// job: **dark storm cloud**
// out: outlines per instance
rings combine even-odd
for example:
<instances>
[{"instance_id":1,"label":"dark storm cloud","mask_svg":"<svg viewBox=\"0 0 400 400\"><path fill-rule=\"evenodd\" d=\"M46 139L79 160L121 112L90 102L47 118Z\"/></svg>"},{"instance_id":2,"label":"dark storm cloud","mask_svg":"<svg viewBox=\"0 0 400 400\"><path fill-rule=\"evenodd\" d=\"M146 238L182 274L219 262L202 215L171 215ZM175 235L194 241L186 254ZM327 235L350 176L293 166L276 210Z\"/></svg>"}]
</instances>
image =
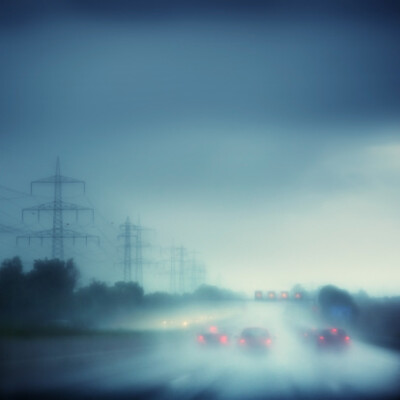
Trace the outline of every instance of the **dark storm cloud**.
<instances>
[{"instance_id":1,"label":"dark storm cloud","mask_svg":"<svg viewBox=\"0 0 400 400\"><path fill-rule=\"evenodd\" d=\"M389 176L397 176L396 158L400 99L400 28L397 2L359 1L43 1L2 1L0 8L0 158L1 184L26 191L30 180L50 175L57 155L61 157L63 174L85 179L98 209L117 225L129 215L136 217L140 212L145 223L158 228L167 242L173 237L193 248L199 246L221 270L235 264L238 272L231 280L241 283L240 260L246 258L246 264L263 274L265 262L284 267L282 274L288 277L297 267L297 254L304 254L300 262L308 269L311 244L318 243L320 220L340 220L344 232L359 223L354 218L357 203L375 204L376 185ZM319 250L322 259L338 237L328 231ZM245 232L249 243L257 243L251 260L238 232ZM298 247L297 227L303 230L304 250ZM339 251L332 251L332 263L342 263ZM371 224L376 224L379 214L371 205ZM390 162L386 169L379 166L387 151ZM324 203L331 204L332 212L323 208ZM341 219L334 213L345 210ZM264 242L267 235L269 248Z\"/></svg>"},{"instance_id":2,"label":"dark storm cloud","mask_svg":"<svg viewBox=\"0 0 400 400\"><path fill-rule=\"evenodd\" d=\"M348 121L363 126L397 118L400 105L400 37L395 8L386 3L378 7L376 2L348 3L305 2L301 8L298 2L257 2L218 2L127 2L79 1L73 2L30 2L24 8L20 2L8 2L9 24L3 27L0 43L2 51L0 105L3 150L12 149L22 142L27 145L19 149L21 156L35 148L40 150L53 149L63 157L86 157L93 153L94 159L111 160L111 153L121 156L112 162L118 167L116 171L103 172L106 176L115 174L145 191L201 191L203 196L225 190L236 198L242 196L245 188L264 187L263 181L271 187L289 187L300 182L300 176L313 168L316 161L329 151L344 144L338 136L366 136L371 129L341 129ZM321 177L318 185L331 190L341 183ZM282 134L289 125L291 134ZM225 7L227 13L215 12Z\"/></svg>"},{"instance_id":3,"label":"dark storm cloud","mask_svg":"<svg viewBox=\"0 0 400 400\"><path fill-rule=\"evenodd\" d=\"M317 121L360 120L395 117L400 106L400 28L396 25L398 13L394 3L358 2L308 2L255 2L205 2L77 1L51 3L9 2L1 14L9 23L4 25L1 45L3 57L2 70L1 106L5 125L32 127L45 124L50 129L61 126L74 130L79 126L89 128L123 126L150 120L174 120L235 119L239 114L241 120Z\"/></svg>"},{"instance_id":4,"label":"dark storm cloud","mask_svg":"<svg viewBox=\"0 0 400 400\"><path fill-rule=\"evenodd\" d=\"M23 139L31 145L55 147L62 142L64 151L80 148L82 152L122 152L128 161L132 154L152 176L153 182L168 182L168 177L178 178L173 185L182 187L194 177L208 185L219 187L221 179L229 186L251 185L258 175L276 184L296 181L299 172L312 167L314 159L322 156L327 148L338 148L339 136L363 136L374 130L359 127L397 119L400 103L400 29L397 2L357 1L228 1L81 1L62 2L30 1L1 2L2 27L0 33L1 63L0 112L3 149L12 148ZM234 135L251 138L265 153L246 161L246 166L220 163L219 159L239 159L244 141L234 139ZM138 171L135 182L148 180L148 176ZM359 124L358 129L340 129L348 123ZM289 126L292 134L283 136L284 126ZM266 136L265 142L254 136Z\"/></svg>"},{"instance_id":5,"label":"dark storm cloud","mask_svg":"<svg viewBox=\"0 0 400 400\"><path fill-rule=\"evenodd\" d=\"M375 17L391 18L400 12L400 8L396 0L304 0L300 1L295 0L190 0L62 0L51 2L44 0L37 0L33 2L29 0L20 0L16 1L2 1L2 17L12 22L34 18L59 11L84 12L88 12L92 15L102 15L108 18L134 18L138 16L142 17L147 15L154 16L170 16L201 12L205 14L216 13L223 15L268 13L269 15L286 14L286 15L304 13L319 16L328 14L330 16L349 16L355 18L371 16Z\"/></svg>"}]
</instances>

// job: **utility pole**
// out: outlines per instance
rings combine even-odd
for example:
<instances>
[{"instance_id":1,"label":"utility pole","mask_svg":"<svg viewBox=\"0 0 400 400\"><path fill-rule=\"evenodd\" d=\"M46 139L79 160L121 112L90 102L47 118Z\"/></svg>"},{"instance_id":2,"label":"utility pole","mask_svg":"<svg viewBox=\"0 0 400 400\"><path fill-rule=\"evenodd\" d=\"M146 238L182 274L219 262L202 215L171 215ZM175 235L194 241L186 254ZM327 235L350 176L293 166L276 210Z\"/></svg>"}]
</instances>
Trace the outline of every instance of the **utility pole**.
<instances>
[{"instance_id":1,"label":"utility pole","mask_svg":"<svg viewBox=\"0 0 400 400\"><path fill-rule=\"evenodd\" d=\"M136 236L135 257L135 276L136 280L139 284L139 285L143 286L143 266L142 249L143 245L142 240L142 228L139 221L138 225L134 226Z\"/></svg>"},{"instance_id":2,"label":"utility pole","mask_svg":"<svg viewBox=\"0 0 400 400\"><path fill-rule=\"evenodd\" d=\"M199 285L205 284L207 279L206 278L206 268L204 264L201 264L198 269L198 281Z\"/></svg>"},{"instance_id":3,"label":"utility pole","mask_svg":"<svg viewBox=\"0 0 400 400\"><path fill-rule=\"evenodd\" d=\"M197 252L195 251L190 252L190 260L188 257L188 252L186 248L182 246L178 247L172 246L169 248L170 252L169 267L170 285L170 293L175 294L177 293L182 294L189 290L195 291L198 286L204 282L205 269L203 264L199 265L196 259Z\"/></svg>"},{"instance_id":4,"label":"utility pole","mask_svg":"<svg viewBox=\"0 0 400 400\"><path fill-rule=\"evenodd\" d=\"M194 251L190 253L192 254L191 255L190 274L191 290L194 291L197 289L199 280L199 269L198 265L196 261L196 253L198 253Z\"/></svg>"},{"instance_id":5,"label":"utility pole","mask_svg":"<svg viewBox=\"0 0 400 400\"><path fill-rule=\"evenodd\" d=\"M131 281L131 266L132 262L131 257L131 246L132 228L132 224L130 223L129 216L121 227L123 229L123 233L118 237L124 237L124 258L123 262L124 268L123 272L124 280L125 282Z\"/></svg>"},{"instance_id":6,"label":"utility pole","mask_svg":"<svg viewBox=\"0 0 400 400\"><path fill-rule=\"evenodd\" d=\"M33 191L34 184L49 184L54 186L54 197L53 201L24 209L22 211L22 219L23 221L25 212L36 212L39 220L42 212L52 212L53 218L52 229L35 232L17 237L17 244L19 239L26 238L30 244L31 239L38 238L42 243L44 239L52 239L52 258L64 260L64 238L71 238L75 244L75 239L85 238L87 244L88 238L95 238L99 241L99 236L84 234L79 232L64 228L63 223L63 214L66 210L75 212L77 220L80 211L90 211L92 215L92 219L94 219L94 212L92 208L85 207L72 203L62 201L62 186L65 184L79 184L83 185L83 190L85 193L85 181L67 177L61 175L59 158L57 156L56 170L54 176L37 180L31 182L31 195Z\"/></svg>"},{"instance_id":7,"label":"utility pole","mask_svg":"<svg viewBox=\"0 0 400 400\"><path fill-rule=\"evenodd\" d=\"M129 217L128 217L125 223L120 226L122 233L117 237L124 238L124 258L123 262L124 268L124 281L132 281L132 264L134 264L134 279L139 285L143 286L143 263L142 250L143 246L142 237L142 231L144 230L140 223L136 225L131 223ZM134 258L132 261L132 241L134 240L133 246L134 250Z\"/></svg>"},{"instance_id":8,"label":"utility pole","mask_svg":"<svg viewBox=\"0 0 400 400\"><path fill-rule=\"evenodd\" d=\"M160 248L162 255L165 251L168 254L166 258L161 260L156 263L158 269L160 274L168 276L169 282L169 290L170 294L177 294L177 258L178 248L174 246L170 246L170 247L163 249ZM166 286L168 287L168 282ZM161 264L161 269L160 267Z\"/></svg>"},{"instance_id":9,"label":"utility pole","mask_svg":"<svg viewBox=\"0 0 400 400\"><path fill-rule=\"evenodd\" d=\"M176 273L176 248L171 246L170 251L170 293L175 294L177 290Z\"/></svg>"},{"instance_id":10,"label":"utility pole","mask_svg":"<svg viewBox=\"0 0 400 400\"><path fill-rule=\"evenodd\" d=\"M178 280L179 287L179 291L182 295L185 291L185 255L186 249L182 246L181 245L178 249L179 255L179 282Z\"/></svg>"}]
</instances>

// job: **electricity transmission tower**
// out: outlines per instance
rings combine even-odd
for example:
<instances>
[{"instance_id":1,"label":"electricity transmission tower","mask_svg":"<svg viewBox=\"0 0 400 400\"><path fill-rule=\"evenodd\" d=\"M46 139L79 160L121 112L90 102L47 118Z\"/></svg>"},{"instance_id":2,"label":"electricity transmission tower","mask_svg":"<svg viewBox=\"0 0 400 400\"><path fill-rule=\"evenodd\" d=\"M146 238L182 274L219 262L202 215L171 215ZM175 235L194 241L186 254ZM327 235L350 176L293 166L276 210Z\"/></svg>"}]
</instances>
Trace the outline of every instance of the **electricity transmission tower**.
<instances>
[{"instance_id":1,"label":"electricity transmission tower","mask_svg":"<svg viewBox=\"0 0 400 400\"><path fill-rule=\"evenodd\" d=\"M134 279L139 285L143 286L143 261L142 252L143 246L142 237L142 233L144 229L140 224L132 224L128 217L125 223L120 226L122 233L117 237L124 238L124 258L123 262L124 268L124 281L132 281L132 263L134 266ZM132 246L134 250L134 256L132 259ZM134 241L132 244L132 240Z\"/></svg>"},{"instance_id":2,"label":"electricity transmission tower","mask_svg":"<svg viewBox=\"0 0 400 400\"><path fill-rule=\"evenodd\" d=\"M195 291L196 290L198 286L199 276L199 270L198 265L196 261L196 252L192 252L192 255L190 267L190 275L191 287L192 291Z\"/></svg>"},{"instance_id":3,"label":"electricity transmission tower","mask_svg":"<svg viewBox=\"0 0 400 400\"><path fill-rule=\"evenodd\" d=\"M132 229L132 225L129 220L129 216L126 221L123 225L120 226L123 231L123 233L118 236L119 238L123 237L124 239L124 258L123 262L124 266L123 274L124 278L124 281L131 281L131 266L132 262L131 257L131 245Z\"/></svg>"},{"instance_id":4,"label":"electricity transmission tower","mask_svg":"<svg viewBox=\"0 0 400 400\"><path fill-rule=\"evenodd\" d=\"M186 249L182 246L181 245L178 249L179 257L179 266L178 279L179 291L182 295L185 291L185 257Z\"/></svg>"},{"instance_id":5,"label":"electricity transmission tower","mask_svg":"<svg viewBox=\"0 0 400 400\"><path fill-rule=\"evenodd\" d=\"M191 290L194 291L201 285L205 283L206 277L206 269L203 263L199 263L196 257L197 252L195 251L190 252L191 256L189 267L188 270L188 279L190 283L191 287Z\"/></svg>"},{"instance_id":6,"label":"electricity transmission tower","mask_svg":"<svg viewBox=\"0 0 400 400\"><path fill-rule=\"evenodd\" d=\"M51 239L52 243L52 258L64 260L64 238L70 238L75 244L75 239L85 239L87 244L88 238L96 238L99 243L99 237L94 235L90 235L82 233L69 229L65 229L63 223L63 214L66 210L75 212L77 220L79 212L84 211L90 211L92 214L92 219L94 219L94 213L92 208L85 207L72 203L62 201L62 186L65 184L79 184L83 185L83 191L85 191L85 183L84 181L62 176L60 170L60 162L58 157L57 159L55 175L50 177L37 180L31 182L31 195L33 191L34 184L48 184L54 186L54 197L53 201L24 209L22 211L22 220L26 212L36 212L39 221L42 212L52 212L53 220L53 225L51 229L35 232L25 235L17 236L17 241L23 238L28 239L29 243L33 239L40 239L42 243L44 239Z\"/></svg>"},{"instance_id":7,"label":"electricity transmission tower","mask_svg":"<svg viewBox=\"0 0 400 400\"><path fill-rule=\"evenodd\" d=\"M198 284L199 286L206 283L206 277L207 273L206 268L204 264L200 264L198 267L198 277L197 275L198 280Z\"/></svg>"},{"instance_id":8,"label":"electricity transmission tower","mask_svg":"<svg viewBox=\"0 0 400 400\"><path fill-rule=\"evenodd\" d=\"M135 275L136 279L139 284L139 285L143 286L143 268L142 247L143 246L142 239L142 227L141 227L139 222L139 225L138 225L134 227L136 235L135 248Z\"/></svg>"},{"instance_id":9,"label":"electricity transmission tower","mask_svg":"<svg viewBox=\"0 0 400 400\"><path fill-rule=\"evenodd\" d=\"M170 293L175 294L177 293L182 294L190 288L193 292L199 286L205 282L205 267L196 260L196 255L198 252L194 251L188 252L186 248L182 246L178 247L172 246L169 249L170 253L169 264ZM187 256L190 255L190 258Z\"/></svg>"},{"instance_id":10,"label":"electricity transmission tower","mask_svg":"<svg viewBox=\"0 0 400 400\"><path fill-rule=\"evenodd\" d=\"M177 293L177 262L178 256L177 258L178 248L176 247L173 246L163 249L160 248L161 255L164 251L168 252L168 256L164 259L162 259L154 263L156 267L158 274L161 275L168 276L169 282L169 291L172 295Z\"/></svg>"},{"instance_id":11,"label":"electricity transmission tower","mask_svg":"<svg viewBox=\"0 0 400 400\"><path fill-rule=\"evenodd\" d=\"M176 248L171 246L170 251L170 293L175 294L177 290L176 273Z\"/></svg>"}]
</instances>

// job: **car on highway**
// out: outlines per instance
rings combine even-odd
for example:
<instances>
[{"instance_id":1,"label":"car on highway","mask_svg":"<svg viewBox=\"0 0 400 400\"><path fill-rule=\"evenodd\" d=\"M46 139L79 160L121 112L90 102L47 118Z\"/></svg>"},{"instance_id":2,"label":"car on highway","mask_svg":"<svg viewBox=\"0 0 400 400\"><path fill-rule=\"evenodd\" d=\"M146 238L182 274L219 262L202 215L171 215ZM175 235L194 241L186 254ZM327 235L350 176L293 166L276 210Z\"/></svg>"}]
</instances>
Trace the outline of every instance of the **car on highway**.
<instances>
[{"instance_id":1,"label":"car on highway","mask_svg":"<svg viewBox=\"0 0 400 400\"><path fill-rule=\"evenodd\" d=\"M338 350L345 349L349 348L351 341L350 337L343 328L330 327L332 328L327 328L319 329L313 328L302 331L301 337L303 342L314 347L318 349L327 349Z\"/></svg>"},{"instance_id":2,"label":"car on highway","mask_svg":"<svg viewBox=\"0 0 400 400\"><path fill-rule=\"evenodd\" d=\"M238 339L238 344L240 348L247 349L260 349L265 350L271 347L272 343L272 338L268 330L264 328L258 327L248 327L243 330L240 335Z\"/></svg>"},{"instance_id":3,"label":"car on highway","mask_svg":"<svg viewBox=\"0 0 400 400\"><path fill-rule=\"evenodd\" d=\"M197 343L201 346L205 346L224 347L230 344L229 336L225 333L220 331L217 326L210 326L207 330L202 332L197 335Z\"/></svg>"},{"instance_id":4,"label":"car on highway","mask_svg":"<svg viewBox=\"0 0 400 400\"><path fill-rule=\"evenodd\" d=\"M329 329L323 329L318 332L317 341L317 347L325 349L329 348L332 349L348 349L350 342L350 337L344 329L336 328L331 328Z\"/></svg>"}]
</instances>

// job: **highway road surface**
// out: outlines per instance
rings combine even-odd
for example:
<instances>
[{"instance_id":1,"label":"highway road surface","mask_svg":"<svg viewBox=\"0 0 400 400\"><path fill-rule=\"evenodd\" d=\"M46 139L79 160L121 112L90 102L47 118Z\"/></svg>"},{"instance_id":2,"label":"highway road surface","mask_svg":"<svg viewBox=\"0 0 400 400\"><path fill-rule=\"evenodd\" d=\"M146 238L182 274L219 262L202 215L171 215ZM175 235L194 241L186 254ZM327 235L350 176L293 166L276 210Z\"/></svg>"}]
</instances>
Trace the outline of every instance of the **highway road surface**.
<instances>
[{"instance_id":1,"label":"highway road surface","mask_svg":"<svg viewBox=\"0 0 400 400\"><path fill-rule=\"evenodd\" d=\"M11 399L28 398L131 399L261 399L265 398L294 399L355 399L396 398L400 393L400 354L360 342L354 337L347 352L315 351L298 340L295 325L316 324L308 315L290 305L271 305L251 303L227 319L211 322L220 326L231 335L232 342L245 326L265 326L273 336L273 346L269 352L243 352L235 344L213 348L203 348L196 343L196 335L202 328L188 324L179 331L162 328L150 332L132 333L117 333L44 338L2 338L0 344L0 397Z\"/></svg>"}]
</instances>

